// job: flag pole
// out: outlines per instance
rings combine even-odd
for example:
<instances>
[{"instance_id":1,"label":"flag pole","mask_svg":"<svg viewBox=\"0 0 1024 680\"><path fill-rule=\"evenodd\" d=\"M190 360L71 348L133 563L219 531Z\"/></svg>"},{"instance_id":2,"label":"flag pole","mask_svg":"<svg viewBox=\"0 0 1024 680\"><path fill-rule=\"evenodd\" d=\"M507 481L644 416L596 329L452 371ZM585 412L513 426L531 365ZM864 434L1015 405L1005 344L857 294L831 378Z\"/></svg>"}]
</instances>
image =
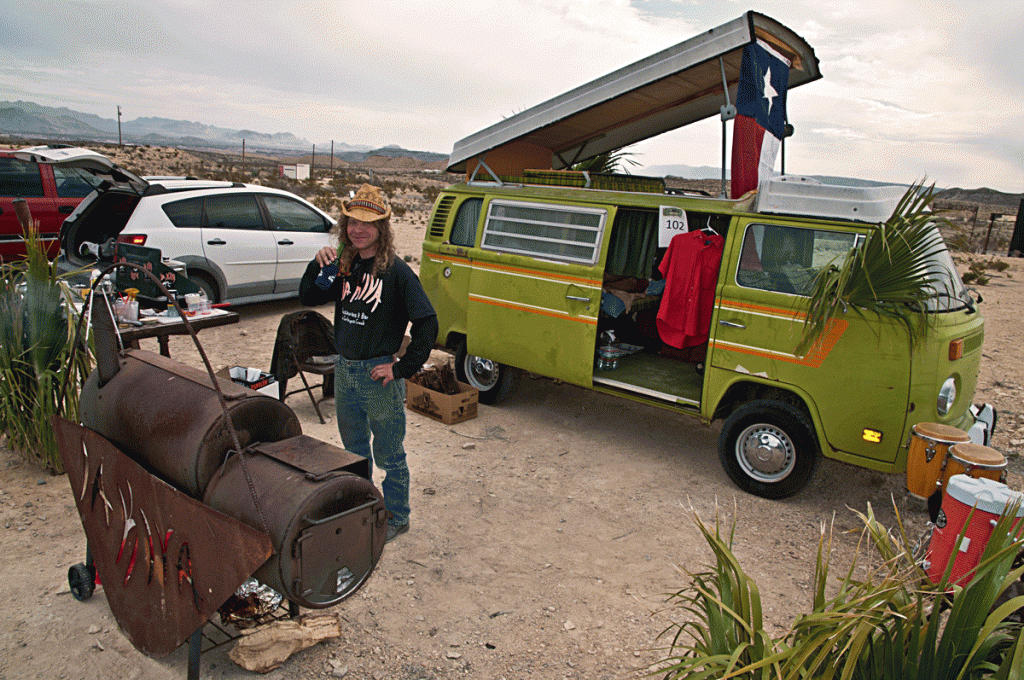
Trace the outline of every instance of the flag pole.
<instances>
[{"instance_id":1,"label":"flag pole","mask_svg":"<svg viewBox=\"0 0 1024 680\"><path fill-rule=\"evenodd\" d=\"M727 121L735 118L737 114L736 107L730 103L727 80L725 72L724 59L719 57L720 66L723 83L723 90L726 102L720 109L722 125L722 161L721 174L720 198L727 198L726 185L726 170L727 138L726 125Z\"/></svg>"}]
</instances>

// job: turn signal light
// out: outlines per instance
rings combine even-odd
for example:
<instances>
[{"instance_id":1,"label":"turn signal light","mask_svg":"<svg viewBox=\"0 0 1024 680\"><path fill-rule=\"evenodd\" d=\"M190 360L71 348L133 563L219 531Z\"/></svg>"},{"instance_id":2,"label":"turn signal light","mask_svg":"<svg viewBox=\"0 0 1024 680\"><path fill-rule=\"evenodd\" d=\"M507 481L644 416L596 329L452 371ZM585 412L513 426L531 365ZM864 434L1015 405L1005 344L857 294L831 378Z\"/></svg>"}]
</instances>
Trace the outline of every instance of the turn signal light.
<instances>
[{"instance_id":1,"label":"turn signal light","mask_svg":"<svg viewBox=\"0 0 1024 680\"><path fill-rule=\"evenodd\" d=\"M120 235L117 239L118 242L139 246L145 245L148 236L144 234L131 234L129 235Z\"/></svg>"},{"instance_id":2,"label":"turn signal light","mask_svg":"<svg viewBox=\"0 0 1024 680\"><path fill-rule=\"evenodd\" d=\"M870 443L880 443L882 440L883 433L880 431L865 428L862 432L862 439Z\"/></svg>"},{"instance_id":3,"label":"turn signal light","mask_svg":"<svg viewBox=\"0 0 1024 680\"><path fill-rule=\"evenodd\" d=\"M964 342L962 338L950 342L948 353L949 360L955 360L961 358L963 355L963 350Z\"/></svg>"}]
</instances>

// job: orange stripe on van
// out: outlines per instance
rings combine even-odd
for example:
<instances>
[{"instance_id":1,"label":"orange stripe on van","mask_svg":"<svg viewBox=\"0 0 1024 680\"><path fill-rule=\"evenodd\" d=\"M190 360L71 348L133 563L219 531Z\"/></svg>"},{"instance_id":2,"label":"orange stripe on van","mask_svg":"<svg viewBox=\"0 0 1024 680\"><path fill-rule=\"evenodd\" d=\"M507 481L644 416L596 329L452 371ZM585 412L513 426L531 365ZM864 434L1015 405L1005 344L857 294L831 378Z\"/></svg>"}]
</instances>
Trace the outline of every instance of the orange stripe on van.
<instances>
[{"instance_id":1,"label":"orange stripe on van","mask_svg":"<svg viewBox=\"0 0 1024 680\"><path fill-rule=\"evenodd\" d=\"M431 254L429 258L457 263L481 269L488 269L496 271L505 271L515 273L532 275L538 277L583 284L598 287L602 286L602 281L560 274L539 271L537 270L490 263L443 255Z\"/></svg>"},{"instance_id":2,"label":"orange stripe on van","mask_svg":"<svg viewBox=\"0 0 1024 680\"><path fill-rule=\"evenodd\" d=\"M750 347L722 341L711 340L710 345L718 349L801 365L813 368L819 368L847 329L849 325L849 321L832 319L825 331L803 357L773 351L761 348Z\"/></svg>"},{"instance_id":3,"label":"orange stripe on van","mask_svg":"<svg viewBox=\"0 0 1024 680\"><path fill-rule=\"evenodd\" d=\"M517 304L502 300L497 300L486 298L471 294L468 296L470 301L481 303L513 310L543 315L549 317L578 322L596 326L598 320L579 317L564 313L542 308L531 307Z\"/></svg>"},{"instance_id":4,"label":"orange stripe on van","mask_svg":"<svg viewBox=\"0 0 1024 680\"><path fill-rule=\"evenodd\" d=\"M723 299L720 306L727 308L763 312L800 319L806 318L806 314L801 312L790 309L777 308L730 300Z\"/></svg>"}]
</instances>

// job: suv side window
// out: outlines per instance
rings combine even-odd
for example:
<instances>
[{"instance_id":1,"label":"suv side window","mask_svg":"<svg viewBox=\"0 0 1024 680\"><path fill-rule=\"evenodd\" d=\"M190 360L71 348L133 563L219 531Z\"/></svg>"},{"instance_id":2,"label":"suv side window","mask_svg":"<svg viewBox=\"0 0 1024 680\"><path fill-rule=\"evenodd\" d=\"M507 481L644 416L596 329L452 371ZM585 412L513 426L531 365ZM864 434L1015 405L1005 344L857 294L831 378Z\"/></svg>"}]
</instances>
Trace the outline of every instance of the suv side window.
<instances>
[{"instance_id":1,"label":"suv side window","mask_svg":"<svg viewBox=\"0 0 1024 680\"><path fill-rule=\"evenodd\" d=\"M203 198L188 199L165 203L162 208L167 217L176 228L200 228L202 225Z\"/></svg>"},{"instance_id":2,"label":"suv side window","mask_svg":"<svg viewBox=\"0 0 1024 680\"><path fill-rule=\"evenodd\" d=\"M800 295L809 295L813 288L815 277L822 268L831 264L842 266L857 241L858 234L779 225L752 224L747 227L736 278L739 285L763 290Z\"/></svg>"},{"instance_id":3,"label":"suv side window","mask_svg":"<svg viewBox=\"0 0 1024 680\"><path fill-rule=\"evenodd\" d=\"M0 157L0 195L7 197L15 197L32 198L45 196L39 168L37 163L9 157Z\"/></svg>"},{"instance_id":4,"label":"suv side window","mask_svg":"<svg viewBox=\"0 0 1024 680\"><path fill-rule=\"evenodd\" d=\"M513 201L493 200L489 206L481 247L492 250L557 260L594 265L599 257L603 231L607 216L607 210L554 204L537 204Z\"/></svg>"},{"instance_id":5,"label":"suv side window","mask_svg":"<svg viewBox=\"0 0 1024 680\"><path fill-rule=\"evenodd\" d=\"M247 193L241 194L207 196L204 203L204 212L203 227L210 228L249 230L262 230L264 227L255 195Z\"/></svg>"},{"instance_id":6,"label":"suv side window","mask_svg":"<svg viewBox=\"0 0 1024 680\"><path fill-rule=\"evenodd\" d=\"M285 197L273 195L262 195L261 197L270 217L271 228L276 231L326 233L329 227L323 217L311 210L306 206Z\"/></svg>"},{"instance_id":7,"label":"suv side window","mask_svg":"<svg viewBox=\"0 0 1024 680\"><path fill-rule=\"evenodd\" d=\"M57 196L61 198L83 198L92 192L100 182L93 174L79 168L63 168L58 165L53 165L53 172L56 185Z\"/></svg>"},{"instance_id":8,"label":"suv side window","mask_svg":"<svg viewBox=\"0 0 1024 680\"><path fill-rule=\"evenodd\" d=\"M453 226L450 238L451 244L469 247L474 246L483 202L482 198L471 198L464 201L459 208Z\"/></svg>"}]
</instances>

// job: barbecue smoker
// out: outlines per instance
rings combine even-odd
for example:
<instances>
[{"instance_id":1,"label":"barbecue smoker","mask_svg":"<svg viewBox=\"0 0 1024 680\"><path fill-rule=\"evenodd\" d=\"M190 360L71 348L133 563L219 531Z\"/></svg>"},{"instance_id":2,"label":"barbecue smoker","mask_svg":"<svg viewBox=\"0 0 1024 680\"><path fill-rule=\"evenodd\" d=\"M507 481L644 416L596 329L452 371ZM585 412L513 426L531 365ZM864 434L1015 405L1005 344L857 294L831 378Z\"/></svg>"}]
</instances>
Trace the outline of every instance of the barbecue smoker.
<instances>
[{"instance_id":1,"label":"barbecue smoker","mask_svg":"<svg viewBox=\"0 0 1024 680\"><path fill-rule=\"evenodd\" d=\"M214 377L200 345L207 374L157 354L135 349L118 352L113 322L103 309L103 297L95 296L93 323L98 367L83 385L80 402L81 426L55 416L53 422L58 444L88 540L87 563L73 566L68 574L74 596L82 600L91 596L96 573L100 575L110 607L125 634L139 650L153 657L165 656L190 638L189 677L197 677L202 627L250 575L287 598L293 615L299 607L322 608L337 604L363 586L382 553L388 518L381 494L369 479L368 460L302 434L298 418L284 402Z\"/></svg>"}]
</instances>

